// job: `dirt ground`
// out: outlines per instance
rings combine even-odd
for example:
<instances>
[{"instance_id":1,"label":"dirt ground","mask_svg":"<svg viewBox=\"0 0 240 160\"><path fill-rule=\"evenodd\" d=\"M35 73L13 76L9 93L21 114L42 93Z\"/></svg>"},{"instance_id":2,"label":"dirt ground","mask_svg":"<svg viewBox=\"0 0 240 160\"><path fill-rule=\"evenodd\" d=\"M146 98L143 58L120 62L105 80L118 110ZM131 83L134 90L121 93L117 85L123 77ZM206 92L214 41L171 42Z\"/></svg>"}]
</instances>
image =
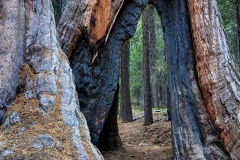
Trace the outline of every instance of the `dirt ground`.
<instances>
[{"instance_id":1,"label":"dirt ground","mask_svg":"<svg viewBox=\"0 0 240 160\"><path fill-rule=\"evenodd\" d=\"M173 156L171 140L171 122L165 122L165 116L160 113L154 113L154 123L149 126L143 126L143 118L137 120L131 123L121 123L121 120L119 120L119 130L121 139L123 143L123 147L115 151L106 151L102 152L103 156L104 156L105 160L173 160ZM134 117L138 116L138 115L135 114Z\"/></svg>"}]
</instances>

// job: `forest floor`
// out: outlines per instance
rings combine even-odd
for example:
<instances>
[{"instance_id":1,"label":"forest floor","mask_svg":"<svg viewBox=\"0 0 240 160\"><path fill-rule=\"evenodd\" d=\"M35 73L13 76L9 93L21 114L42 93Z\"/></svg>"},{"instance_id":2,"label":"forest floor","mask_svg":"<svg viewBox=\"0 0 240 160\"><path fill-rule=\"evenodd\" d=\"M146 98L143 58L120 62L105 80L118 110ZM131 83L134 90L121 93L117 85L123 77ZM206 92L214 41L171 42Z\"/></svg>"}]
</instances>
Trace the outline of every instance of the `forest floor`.
<instances>
[{"instance_id":1,"label":"forest floor","mask_svg":"<svg viewBox=\"0 0 240 160\"><path fill-rule=\"evenodd\" d=\"M118 124L120 136L123 143L123 146L119 149L115 151L103 151L102 153L105 159L106 160L173 160L173 156L171 140L171 122L165 122L166 116L160 113L154 113L153 118L154 116L154 123L149 126L143 126L143 122L144 118L141 118L133 122L129 123L121 123L121 121L119 118ZM140 115L144 113L134 113L134 117L135 117Z\"/></svg>"}]
</instances>

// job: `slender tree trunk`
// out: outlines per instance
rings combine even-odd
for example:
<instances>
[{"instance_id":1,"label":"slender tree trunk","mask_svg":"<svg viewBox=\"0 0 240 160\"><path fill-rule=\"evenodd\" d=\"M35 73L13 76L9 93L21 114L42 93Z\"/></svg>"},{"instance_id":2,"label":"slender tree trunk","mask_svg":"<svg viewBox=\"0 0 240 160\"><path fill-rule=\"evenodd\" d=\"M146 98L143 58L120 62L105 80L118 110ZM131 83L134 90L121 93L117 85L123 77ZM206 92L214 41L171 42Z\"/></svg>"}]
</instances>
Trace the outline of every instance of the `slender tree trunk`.
<instances>
[{"instance_id":1,"label":"slender tree trunk","mask_svg":"<svg viewBox=\"0 0 240 160\"><path fill-rule=\"evenodd\" d=\"M149 5L148 10L149 14L148 18L148 22L149 40L149 48L150 54L149 52L150 58L150 75L151 93L152 107L158 108L159 104L158 99L158 93L157 80L156 63L157 59L156 48L156 41L155 24L155 11L154 13L155 8L154 5L150 4Z\"/></svg>"},{"instance_id":2,"label":"slender tree trunk","mask_svg":"<svg viewBox=\"0 0 240 160\"><path fill-rule=\"evenodd\" d=\"M163 91L164 99L164 103L165 105L169 102L168 101L169 96L168 91L169 88L168 87L168 82L165 84L164 89L164 93ZM168 75L165 76L166 78L167 76ZM167 82L167 78L166 79ZM167 93L167 94L166 95L166 93Z\"/></svg>"},{"instance_id":3,"label":"slender tree trunk","mask_svg":"<svg viewBox=\"0 0 240 160\"><path fill-rule=\"evenodd\" d=\"M142 14L142 20L143 28L142 26L143 38L143 73L144 91L144 125L149 125L153 123L152 108L151 93L150 74L150 61L149 63L150 57L150 45L149 26L149 22L148 24L149 18L149 13L150 15L149 5L147 5Z\"/></svg>"},{"instance_id":4,"label":"slender tree trunk","mask_svg":"<svg viewBox=\"0 0 240 160\"><path fill-rule=\"evenodd\" d=\"M166 120L171 121L171 117L172 113L171 112L171 108L170 95L170 91L168 85L167 87L167 95L166 93L167 97L167 100L166 98L167 103L166 101L167 109L168 119Z\"/></svg>"},{"instance_id":5,"label":"slender tree trunk","mask_svg":"<svg viewBox=\"0 0 240 160\"><path fill-rule=\"evenodd\" d=\"M122 119L122 102L120 102L119 111L119 118Z\"/></svg>"},{"instance_id":6,"label":"slender tree trunk","mask_svg":"<svg viewBox=\"0 0 240 160\"><path fill-rule=\"evenodd\" d=\"M160 106L163 104L163 91L162 84L160 84L159 87L159 100L160 104L159 102Z\"/></svg>"},{"instance_id":7,"label":"slender tree trunk","mask_svg":"<svg viewBox=\"0 0 240 160\"><path fill-rule=\"evenodd\" d=\"M5 61L11 60L7 57L15 51L9 66L14 66L18 68L23 64L19 74L19 69L8 69L15 81L14 87L6 85L1 89L1 93L6 93L5 88L8 90L16 90L15 86L19 85L19 91L11 106L7 111L1 127L0 152L1 159L104 159L91 142L87 124L83 115L80 111L72 73L67 58L59 46L56 36L56 29L53 16L53 11L51 1L47 0L39 1L24 0L26 1L4 1L3 6L4 10L1 19L4 22L0 32L4 39L0 41L1 52L6 54ZM12 45L10 49L8 45Z\"/></svg>"},{"instance_id":8,"label":"slender tree trunk","mask_svg":"<svg viewBox=\"0 0 240 160\"><path fill-rule=\"evenodd\" d=\"M118 97L120 100L118 111L119 117L117 117L121 119L122 117L122 95L120 98ZM120 75L119 74L119 81L118 79L119 83L119 84L123 82L121 82L121 77L120 79L121 73L121 68L122 66L120 62L119 67L119 71ZM122 92L122 88L120 86L119 91L120 94ZM121 62L121 57L120 60Z\"/></svg>"},{"instance_id":9,"label":"slender tree trunk","mask_svg":"<svg viewBox=\"0 0 240 160\"><path fill-rule=\"evenodd\" d=\"M118 109L119 118L121 119L122 117L122 101L121 103L122 99L120 102L120 105ZM121 66L120 67L121 69ZM121 89L120 90L121 92Z\"/></svg>"},{"instance_id":10,"label":"slender tree trunk","mask_svg":"<svg viewBox=\"0 0 240 160\"><path fill-rule=\"evenodd\" d=\"M121 99L122 107L122 122L132 122L133 120L132 110L131 103L130 91L129 76L130 58L130 42L128 39L126 42L125 40L123 47L121 57L121 93L122 101Z\"/></svg>"},{"instance_id":11,"label":"slender tree trunk","mask_svg":"<svg viewBox=\"0 0 240 160\"><path fill-rule=\"evenodd\" d=\"M141 106L142 108L143 104L142 101L143 97L141 91L139 91L137 97L136 96L137 103L136 101L137 106Z\"/></svg>"},{"instance_id":12,"label":"slender tree trunk","mask_svg":"<svg viewBox=\"0 0 240 160\"><path fill-rule=\"evenodd\" d=\"M196 65L199 83L208 114L215 129L223 142L225 150L230 154L232 159L240 159L239 151L240 143L240 136L239 132L240 126L240 79L239 75L230 56L229 48L227 42L226 36L221 25L220 13L219 13L216 0L192 0L188 2L194 45L195 51Z\"/></svg>"}]
</instances>

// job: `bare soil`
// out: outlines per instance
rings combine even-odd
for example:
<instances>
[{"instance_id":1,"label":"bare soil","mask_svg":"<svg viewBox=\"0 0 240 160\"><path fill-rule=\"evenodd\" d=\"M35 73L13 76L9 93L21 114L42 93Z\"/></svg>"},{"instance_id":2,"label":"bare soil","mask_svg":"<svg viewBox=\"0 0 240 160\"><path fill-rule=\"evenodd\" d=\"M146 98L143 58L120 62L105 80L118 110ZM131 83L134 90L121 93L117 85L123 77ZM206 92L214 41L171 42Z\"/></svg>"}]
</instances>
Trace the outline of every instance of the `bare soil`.
<instances>
[{"instance_id":1,"label":"bare soil","mask_svg":"<svg viewBox=\"0 0 240 160\"><path fill-rule=\"evenodd\" d=\"M123 143L123 146L119 149L115 151L103 151L102 153L105 159L106 160L173 160L173 155L171 137L171 122L165 122L166 117L160 113L154 113L154 123L149 126L143 126L143 122L144 118L142 118L130 123L121 123L120 118L118 123L119 127L120 136ZM134 117L138 116L139 115L134 115Z\"/></svg>"}]
</instances>

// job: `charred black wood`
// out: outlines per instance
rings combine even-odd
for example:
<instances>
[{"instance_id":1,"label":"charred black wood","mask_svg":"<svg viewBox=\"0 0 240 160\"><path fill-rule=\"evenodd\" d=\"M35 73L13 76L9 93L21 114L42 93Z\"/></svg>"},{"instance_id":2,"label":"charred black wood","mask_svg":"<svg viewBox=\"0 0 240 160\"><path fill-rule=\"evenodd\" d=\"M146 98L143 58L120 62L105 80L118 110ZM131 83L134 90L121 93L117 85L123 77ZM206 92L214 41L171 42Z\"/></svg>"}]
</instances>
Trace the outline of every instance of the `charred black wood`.
<instances>
[{"instance_id":1,"label":"charred black wood","mask_svg":"<svg viewBox=\"0 0 240 160\"><path fill-rule=\"evenodd\" d=\"M103 128L107 118L112 105L115 93L116 93L119 73L119 69L120 57L121 52L123 43L134 35L141 12L142 8L147 4L147 0L132 0L125 3L120 12L117 18L109 37L108 41L95 61L91 66L91 57L90 52L89 45L86 38L79 39L78 44L70 60L73 71L75 78L81 111L83 112L87 120L90 131L93 144L98 144L99 140L99 135Z\"/></svg>"}]
</instances>

